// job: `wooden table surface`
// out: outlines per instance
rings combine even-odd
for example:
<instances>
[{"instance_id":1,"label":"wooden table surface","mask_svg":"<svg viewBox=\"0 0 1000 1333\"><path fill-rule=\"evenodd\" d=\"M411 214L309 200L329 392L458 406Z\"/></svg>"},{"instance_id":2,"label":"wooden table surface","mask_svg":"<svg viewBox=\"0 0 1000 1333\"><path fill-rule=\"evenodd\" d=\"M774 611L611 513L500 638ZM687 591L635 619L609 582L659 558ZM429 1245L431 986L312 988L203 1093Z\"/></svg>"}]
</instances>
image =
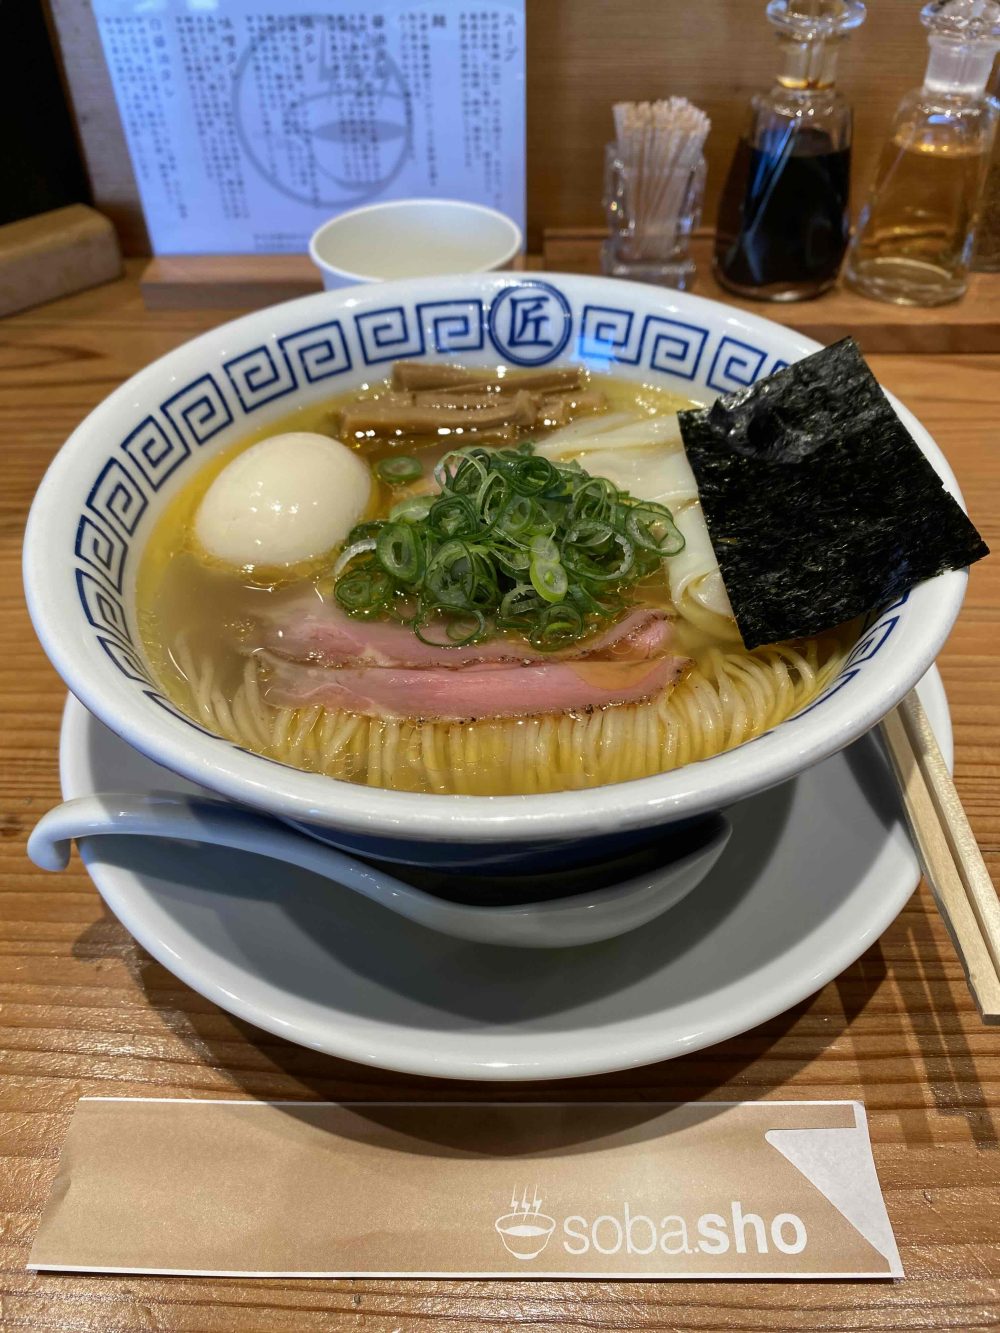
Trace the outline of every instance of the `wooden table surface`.
<instances>
[{"instance_id":1,"label":"wooden table surface","mask_svg":"<svg viewBox=\"0 0 1000 1333\"><path fill-rule=\"evenodd\" d=\"M362 1068L295 1047L228 1016L152 961L108 912L78 862L58 878L36 871L25 858L25 838L34 821L58 799L57 743L64 688L35 642L21 595L20 544L28 504L48 462L76 423L126 376L218 320L217 313L143 310L134 267L123 281L0 322L0 1074L0 1330L222 1331L400 1330L573 1329L975 1329L1000 1327L1000 1030L981 1026L950 943L924 886L892 927L852 968L794 1010L723 1045L660 1065L601 1078L502 1089L500 1097L657 1099L862 1098L868 1109L877 1165L907 1274L901 1283L635 1283L211 1280L28 1274L24 1263L74 1103L82 1094L309 1099L492 1097L490 1088L416 1079ZM952 461L977 524L994 550L1000 550L1000 355L873 356L874 370L925 422ZM1000 562L995 556L974 568L965 608L940 662L955 721L958 786L995 879L1000 878Z\"/></svg>"}]
</instances>

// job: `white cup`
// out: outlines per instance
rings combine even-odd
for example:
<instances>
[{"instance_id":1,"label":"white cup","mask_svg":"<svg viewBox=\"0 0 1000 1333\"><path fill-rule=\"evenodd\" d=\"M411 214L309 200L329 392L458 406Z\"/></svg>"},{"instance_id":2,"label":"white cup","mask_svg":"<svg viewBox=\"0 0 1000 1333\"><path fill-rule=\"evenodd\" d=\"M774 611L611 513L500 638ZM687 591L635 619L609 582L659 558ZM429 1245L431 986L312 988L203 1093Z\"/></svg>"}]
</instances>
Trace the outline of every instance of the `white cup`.
<instances>
[{"instance_id":1,"label":"white cup","mask_svg":"<svg viewBox=\"0 0 1000 1333\"><path fill-rule=\"evenodd\" d=\"M356 283L447 274L486 272L506 267L522 247L522 232L515 222L504 214L484 206L457 200L414 198L372 205L345 212L323 224L310 239L309 254L321 273L326 290Z\"/></svg>"}]
</instances>

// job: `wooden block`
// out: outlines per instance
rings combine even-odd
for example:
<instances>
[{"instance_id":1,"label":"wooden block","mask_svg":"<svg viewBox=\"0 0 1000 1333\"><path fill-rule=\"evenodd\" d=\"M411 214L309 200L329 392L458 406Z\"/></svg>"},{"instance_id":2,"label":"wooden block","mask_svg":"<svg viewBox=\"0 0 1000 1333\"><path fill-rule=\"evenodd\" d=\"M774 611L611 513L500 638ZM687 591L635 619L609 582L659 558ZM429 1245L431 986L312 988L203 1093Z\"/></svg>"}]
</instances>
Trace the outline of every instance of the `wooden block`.
<instances>
[{"instance_id":1,"label":"wooden block","mask_svg":"<svg viewBox=\"0 0 1000 1333\"><path fill-rule=\"evenodd\" d=\"M274 255L197 255L161 256L153 259L144 270L140 283L144 303L148 309L189 309L193 308L256 309L323 290L317 269L306 254L278 254Z\"/></svg>"},{"instance_id":2,"label":"wooden block","mask_svg":"<svg viewBox=\"0 0 1000 1333\"><path fill-rule=\"evenodd\" d=\"M148 309L256 309L323 290L320 276L307 255L193 255L156 257L145 267L140 283L144 303ZM510 266L519 271L539 267L538 259L520 255Z\"/></svg>"},{"instance_id":3,"label":"wooden block","mask_svg":"<svg viewBox=\"0 0 1000 1333\"><path fill-rule=\"evenodd\" d=\"M841 286L817 298L803 302L783 303L748 301L730 294L716 282L711 267L712 238L707 232L694 237L691 253L698 267L693 293L720 301L741 310L767 318L826 344L852 334L866 353L994 353L1000 351L1000 274L973 273L967 295L959 302L931 309L894 305L870 300ZM600 273L600 245L607 232L598 228L553 228L544 232L543 267L551 272Z\"/></svg>"},{"instance_id":4,"label":"wooden block","mask_svg":"<svg viewBox=\"0 0 1000 1333\"><path fill-rule=\"evenodd\" d=\"M122 275L122 260L115 231L107 219L86 205L71 205L0 227L0 315L5 315L110 281Z\"/></svg>"}]
</instances>

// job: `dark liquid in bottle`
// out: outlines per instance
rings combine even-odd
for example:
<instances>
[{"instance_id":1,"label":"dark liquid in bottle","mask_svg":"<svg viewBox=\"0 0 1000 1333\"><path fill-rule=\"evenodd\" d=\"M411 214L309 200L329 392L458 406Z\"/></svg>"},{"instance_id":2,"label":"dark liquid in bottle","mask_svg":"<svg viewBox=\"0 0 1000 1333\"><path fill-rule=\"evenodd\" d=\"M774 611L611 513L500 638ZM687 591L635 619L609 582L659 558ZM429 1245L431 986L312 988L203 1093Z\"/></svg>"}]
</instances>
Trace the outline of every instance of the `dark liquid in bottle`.
<instances>
[{"instance_id":1,"label":"dark liquid in bottle","mask_svg":"<svg viewBox=\"0 0 1000 1333\"><path fill-rule=\"evenodd\" d=\"M753 148L745 138L739 142L722 194L716 231L715 263L720 282L742 293L772 299L790 299L818 294L832 283L839 269L849 236L848 206L850 147L833 152L828 134L808 129L786 135L777 146L772 138L763 148Z\"/></svg>"}]
</instances>

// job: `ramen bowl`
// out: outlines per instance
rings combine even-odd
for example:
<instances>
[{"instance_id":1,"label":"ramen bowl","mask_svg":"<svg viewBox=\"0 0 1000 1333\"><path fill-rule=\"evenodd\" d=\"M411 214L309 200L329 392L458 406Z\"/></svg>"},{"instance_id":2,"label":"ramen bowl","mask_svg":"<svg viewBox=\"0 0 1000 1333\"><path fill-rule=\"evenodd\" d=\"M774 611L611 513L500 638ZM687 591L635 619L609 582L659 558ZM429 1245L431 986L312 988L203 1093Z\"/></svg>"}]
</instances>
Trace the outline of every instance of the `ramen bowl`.
<instances>
[{"instance_id":1,"label":"ramen bowl","mask_svg":"<svg viewBox=\"0 0 1000 1333\"><path fill-rule=\"evenodd\" d=\"M576 364L638 382L659 384L706 403L818 349L817 344L768 321L689 294L602 278L495 273L390 282L323 293L245 316L199 337L140 371L92 412L60 450L38 490L25 537L24 572L29 609L43 647L68 686L90 711L149 758L216 793L283 819L342 848L394 862L443 866L538 867L609 857L639 842L661 841L676 827L786 780L851 743L880 720L929 668L957 616L966 584L965 572L944 573L871 615L838 676L808 708L735 750L656 776L578 791L489 797L409 793L357 785L276 763L210 733L179 711L162 691L145 661L134 597L138 557L160 513L205 459L293 410L386 376L397 358L530 367ZM893 406L948 488L957 495L955 479L930 435L900 403Z\"/></svg>"}]
</instances>

